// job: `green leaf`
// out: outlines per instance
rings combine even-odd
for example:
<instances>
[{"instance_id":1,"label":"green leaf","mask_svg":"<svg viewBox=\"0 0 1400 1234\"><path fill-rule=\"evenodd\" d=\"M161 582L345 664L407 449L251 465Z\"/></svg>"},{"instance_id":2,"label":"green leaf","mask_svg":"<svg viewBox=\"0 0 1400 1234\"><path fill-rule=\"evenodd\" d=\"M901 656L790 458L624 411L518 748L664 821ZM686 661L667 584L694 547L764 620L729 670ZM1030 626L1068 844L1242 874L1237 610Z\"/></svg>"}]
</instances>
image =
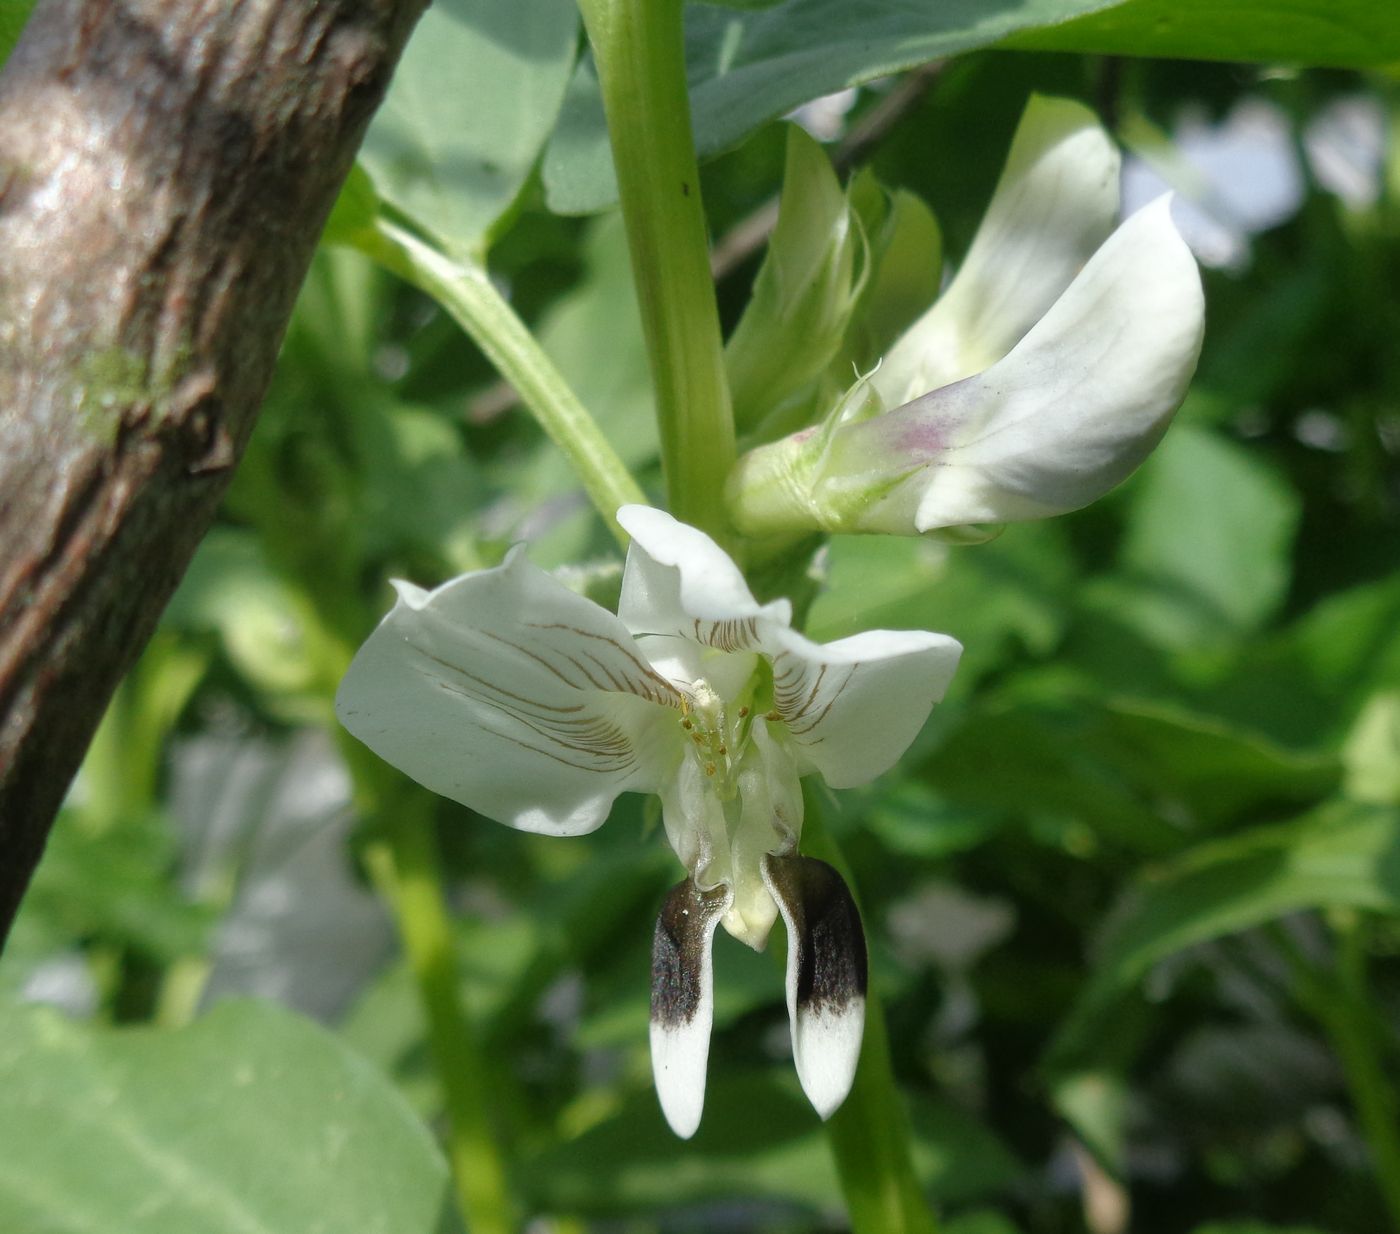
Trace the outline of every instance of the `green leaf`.
<instances>
[{"instance_id":1,"label":"green leaf","mask_svg":"<svg viewBox=\"0 0 1400 1234\"><path fill-rule=\"evenodd\" d=\"M651 1088L631 1096L616 1115L572 1140L553 1147L526 1161L520 1175L535 1208L597 1215L668 1209L683 1205L742 1198L783 1200L808 1209L839 1210L843 1203L819 1119L798 1088L794 1074L718 1072L712 1064L704 1117L697 1135L680 1150L664 1123ZM912 1110L914 1166L920 1181L942 1202L957 1202L988 1195L1012 1183L1021 1167L1007 1147L980 1122L946 1101L917 1101Z\"/></svg>"},{"instance_id":2,"label":"green leaf","mask_svg":"<svg viewBox=\"0 0 1400 1234\"><path fill-rule=\"evenodd\" d=\"M201 543L163 618L167 627L187 633L217 631L230 662L251 683L272 696L299 695L315 688L316 668L292 590L270 569L257 538L244 530L214 528Z\"/></svg>"},{"instance_id":3,"label":"green leaf","mask_svg":"<svg viewBox=\"0 0 1400 1234\"><path fill-rule=\"evenodd\" d=\"M1054 1070L1092 1057L1099 1034L1112 1033L1117 1001L1140 981L1155 963L1179 950L1304 909L1346 906L1394 914L1400 911L1400 810L1337 802L1287 824L1268 826L1200 846L1146 871L1130 885L1104 932L1088 982L1062 1026L1049 1056Z\"/></svg>"},{"instance_id":4,"label":"green leaf","mask_svg":"<svg viewBox=\"0 0 1400 1234\"><path fill-rule=\"evenodd\" d=\"M1106 761L1117 767L1158 804L1158 808L1186 827L1209 827L1232 821L1248 811L1291 804L1295 807L1317 801L1336 788L1342 770L1336 757L1293 752L1259 735L1223 721L1162 704L1125 700L1109 704L1099 715L1088 738Z\"/></svg>"},{"instance_id":5,"label":"green leaf","mask_svg":"<svg viewBox=\"0 0 1400 1234\"><path fill-rule=\"evenodd\" d=\"M1367 703L1348 738L1343 753L1346 776L1346 792L1352 799L1386 805L1400 805L1400 690L1377 692Z\"/></svg>"},{"instance_id":6,"label":"green leaf","mask_svg":"<svg viewBox=\"0 0 1400 1234\"><path fill-rule=\"evenodd\" d=\"M1354 67L1382 65L1400 56L1400 8L1373 0L1312 0L1280 6L1276 0L1133 0L1054 26L1017 33L1001 45L1025 50L1236 61L1281 62L1314 66Z\"/></svg>"},{"instance_id":7,"label":"green leaf","mask_svg":"<svg viewBox=\"0 0 1400 1234\"><path fill-rule=\"evenodd\" d=\"M447 1168L429 1134L382 1077L323 1030L266 1003L225 1003L187 1029L170 1031L77 1025L44 1008L0 1008L0 1082L6 1094L6 1117L0 1121L0 1229L56 1234L138 1230L143 1234L310 1234L352 1230L360 1234L431 1234L441 1228L448 1198Z\"/></svg>"},{"instance_id":8,"label":"green leaf","mask_svg":"<svg viewBox=\"0 0 1400 1234\"><path fill-rule=\"evenodd\" d=\"M1209 709L1295 745L1310 747L1341 740L1376 690L1400 690L1400 579L1392 576L1330 595L1282 631L1269 638L1251 641L1222 667L1206 691Z\"/></svg>"},{"instance_id":9,"label":"green leaf","mask_svg":"<svg viewBox=\"0 0 1400 1234\"><path fill-rule=\"evenodd\" d=\"M437 0L423 16L405 51L388 94L367 134L360 159L382 197L457 254L474 254L489 241L494 226L514 203L558 114L576 52L578 18L572 0Z\"/></svg>"},{"instance_id":10,"label":"green leaf","mask_svg":"<svg viewBox=\"0 0 1400 1234\"><path fill-rule=\"evenodd\" d=\"M1262 459L1210 432L1180 424L1171 431L1145 467L1136 487L1122 551L1122 564L1146 589L1137 600L1138 620L1169 646L1214 641L1248 633L1262 623L1281 602L1292 574L1289 554L1300 511L1299 497Z\"/></svg>"},{"instance_id":11,"label":"green leaf","mask_svg":"<svg viewBox=\"0 0 1400 1234\"><path fill-rule=\"evenodd\" d=\"M95 835L85 832L75 810L65 810L52 832L21 913L43 927L46 938L93 939L137 948L153 961L168 962L180 956L198 954L204 946L211 917L208 911L184 898L171 875L178 855L170 823L153 813L117 819L107 830Z\"/></svg>"},{"instance_id":12,"label":"green leaf","mask_svg":"<svg viewBox=\"0 0 1400 1234\"><path fill-rule=\"evenodd\" d=\"M1052 1086L1052 1098L1055 1108L1070 1124L1097 1161L1116 1177L1121 1177L1131 1102L1130 1094L1122 1079L1110 1073L1085 1072L1063 1078Z\"/></svg>"},{"instance_id":13,"label":"green leaf","mask_svg":"<svg viewBox=\"0 0 1400 1234\"><path fill-rule=\"evenodd\" d=\"M686 11L687 65L697 149L702 158L731 147L759 126L814 98L918 65L934 58L989 45L1017 31L1060 22L1110 6L1111 0L928 0L914 5L903 0L787 0L753 12L691 4ZM558 213L592 213L616 201L617 191L594 66L585 59L572 80L560 122L546 150L543 174L550 207Z\"/></svg>"},{"instance_id":14,"label":"green leaf","mask_svg":"<svg viewBox=\"0 0 1400 1234\"><path fill-rule=\"evenodd\" d=\"M952 634L964 643L965 652L953 685L954 696L964 693L985 673L1003 662L1012 649L1023 647L1044 655L1055 645L1067 618L1062 593L1072 572L1061 526L1048 521L1020 527L971 552L912 537L872 536L839 536L832 539L829 552L829 584L812 605L807 630L817 641L828 641L874 627L930 629Z\"/></svg>"}]
</instances>

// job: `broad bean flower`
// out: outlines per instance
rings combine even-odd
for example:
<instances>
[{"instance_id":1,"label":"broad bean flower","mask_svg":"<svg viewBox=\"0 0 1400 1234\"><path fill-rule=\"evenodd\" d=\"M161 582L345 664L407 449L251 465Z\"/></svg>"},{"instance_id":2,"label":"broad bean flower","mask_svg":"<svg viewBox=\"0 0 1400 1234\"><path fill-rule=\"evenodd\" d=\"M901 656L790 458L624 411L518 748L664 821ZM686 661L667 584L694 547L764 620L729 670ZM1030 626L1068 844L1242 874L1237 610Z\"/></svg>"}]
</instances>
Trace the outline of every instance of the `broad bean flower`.
<instances>
[{"instance_id":1,"label":"broad bean flower","mask_svg":"<svg viewBox=\"0 0 1400 1234\"><path fill-rule=\"evenodd\" d=\"M655 509L628 505L617 516L632 538L617 616L569 590L514 549L499 567L466 574L430 591L397 581L398 603L358 652L339 690L336 713L353 735L420 783L508 826L558 835L580 835L601 826L620 792L659 794L666 836L689 875L665 899L654 935L651 1045L658 1096L673 1130L689 1137L700 1121L712 1019L712 939L717 925L754 948L762 948L778 914L788 928L787 999L795 1062L804 1090L824 1118L842 1102L852 1082L863 1027L866 957L859 917L849 892L833 868L796 852L804 816L799 777L815 771L834 789L863 784L892 766L914 738L953 674L961 649L952 637L917 631L870 631L820 646L792 629L789 602L757 603L732 560L709 537Z\"/></svg>"},{"instance_id":2,"label":"broad bean flower","mask_svg":"<svg viewBox=\"0 0 1400 1234\"><path fill-rule=\"evenodd\" d=\"M1051 516L1087 505L1124 479L1155 446L1184 397L1198 357L1203 333L1203 298L1197 265L1170 219L1168 197L1159 198L1114 229L1119 200L1119 155L1089 110L1074 102L1033 97L1024 115L993 199L960 269L944 293L893 345L875 371L859 380L825 420L741 457L727 489L738 527L751 534L811 529L908 534L938 531L955 538L978 538L984 525Z\"/></svg>"}]
</instances>

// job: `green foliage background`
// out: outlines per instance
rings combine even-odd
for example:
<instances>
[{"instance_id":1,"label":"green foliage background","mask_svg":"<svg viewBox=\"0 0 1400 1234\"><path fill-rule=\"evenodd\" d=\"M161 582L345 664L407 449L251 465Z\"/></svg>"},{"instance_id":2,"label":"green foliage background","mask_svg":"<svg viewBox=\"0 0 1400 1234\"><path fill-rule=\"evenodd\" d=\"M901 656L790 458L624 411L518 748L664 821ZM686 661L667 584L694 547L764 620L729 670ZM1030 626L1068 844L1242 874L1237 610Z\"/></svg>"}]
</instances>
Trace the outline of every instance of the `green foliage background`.
<instances>
[{"instance_id":1,"label":"green foliage background","mask_svg":"<svg viewBox=\"0 0 1400 1234\"><path fill-rule=\"evenodd\" d=\"M869 788L813 802L854 866L922 1183L954 1234L1121 1230L1092 1202L1128 1199L1140 1234L1369 1234L1394 1224L1397 1031L1400 1027L1400 341L1400 19L1390 3L1212 3L789 1L689 8L688 57L711 232L721 238L778 190L784 110L853 84L855 122L889 94L889 73L955 55L868 158L878 179L930 203L955 264L980 217L1026 96L1034 91L1084 98L1140 157L1179 174L1169 137L1186 116L1221 123L1244 101L1276 107L1301 157L1298 207L1258 235L1240 268L1207 272L1207 345L1195 385L1164 445L1127 485L1092 509L966 549L894 539L835 539L807 629L823 641L876 625L947 630L968 647L952 692L900 768ZM346 247L317 256L266 408L219 523L98 735L0 967L0 1230L437 1232L454 1228L435 1128L443 1105L415 992L360 859L394 809L430 813L450 872L461 992L490 1064L490 1115L524 1207L547 1230L824 1230L844 1228L828 1147L788 1064L779 966L723 939L716 953L716 1032L704 1126L689 1144L668 1135L650 1088L646 1035L650 927L663 890L679 876L650 805L628 796L597 835L568 841L516 834L399 783L388 805L355 799L329 703L344 659L388 606L391 575L431 584L530 540L533 559L606 593L618 555L562 459L443 310ZM351 241L379 204L462 256L481 257L648 491L661 499L646 363L592 70L564 0L460 2L430 9L363 159L328 237ZM1304 134L1331 106L1360 98L1386 121L1377 199L1350 205L1319 183ZM719 285L727 326L740 318L758 256Z\"/></svg>"}]
</instances>

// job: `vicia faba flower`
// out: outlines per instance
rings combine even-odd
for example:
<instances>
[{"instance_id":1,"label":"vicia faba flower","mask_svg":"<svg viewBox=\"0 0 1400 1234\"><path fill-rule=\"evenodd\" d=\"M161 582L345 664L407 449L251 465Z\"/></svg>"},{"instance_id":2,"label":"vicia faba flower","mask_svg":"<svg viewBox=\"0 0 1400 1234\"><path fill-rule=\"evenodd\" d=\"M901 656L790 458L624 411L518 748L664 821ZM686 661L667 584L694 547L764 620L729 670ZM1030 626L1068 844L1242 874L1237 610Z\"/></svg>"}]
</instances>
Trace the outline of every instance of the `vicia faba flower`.
<instances>
[{"instance_id":1,"label":"vicia faba flower","mask_svg":"<svg viewBox=\"0 0 1400 1234\"><path fill-rule=\"evenodd\" d=\"M379 755L431 789L518 829L569 836L597 829L624 790L659 794L666 835L689 875L665 898L653 948L652 1058L660 1102L674 1131L689 1137L701 1119L712 1016L711 946L716 926L761 949L778 914L788 928L787 997L796 1066L805 1091L824 1118L841 1103L853 1079L863 1025L866 957L859 917L849 892L833 868L796 852L804 815L799 777L817 771L833 789L863 784L892 766L916 735L956 669L961 645L946 635L914 631L870 631L820 646L792 629L789 602L757 603L732 560L709 537L655 509L628 505L617 517L632 538L617 616L573 592L513 550L499 567L468 573L431 591L397 581L397 604L356 655L337 695L337 713L346 727Z\"/></svg>"},{"instance_id":2,"label":"vicia faba flower","mask_svg":"<svg viewBox=\"0 0 1400 1234\"><path fill-rule=\"evenodd\" d=\"M896 341L873 372L858 381L825 420L741 457L727 487L731 513L740 529L751 534L807 530L909 534L939 531L952 538L978 538L984 526L1049 516L1084 507L1127 477L1156 445L1185 394L1199 354L1203 331L1203 297L1197 265L1169 217L1169 198L1158 199L1117 227L1119 155L1088 109L1069 100L1031 99L991 203L958 274L932 307Z\"/></svg>"}]
</instances>

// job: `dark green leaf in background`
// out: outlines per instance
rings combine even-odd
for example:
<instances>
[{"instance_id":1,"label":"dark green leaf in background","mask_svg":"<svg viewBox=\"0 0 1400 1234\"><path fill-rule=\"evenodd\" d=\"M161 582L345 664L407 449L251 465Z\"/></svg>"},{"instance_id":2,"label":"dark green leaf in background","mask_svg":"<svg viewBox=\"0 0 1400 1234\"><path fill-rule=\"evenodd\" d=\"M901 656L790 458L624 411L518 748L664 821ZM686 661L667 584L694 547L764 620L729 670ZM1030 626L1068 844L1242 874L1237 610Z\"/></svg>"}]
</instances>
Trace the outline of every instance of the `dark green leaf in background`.
<instances>
[{"instance_id":1,"label":"dark green leaf in background","mask_svg":"<svg viewBox=\"0 0 1400 1234\"><path fill-rule=\"evenodd\" d=\"M724 150L763 124L814 98L949 54L991 44L1019 29L1053 23L1105 7L1104 0L862 0L789 0L751 12L691 4L686 13L687 60L697 147L702 157ZM544 178L551 208L562 213L590 213L616 200L616 188L593 64L585 59L571 84L561 121L545 153Z\"/></svg>"},{"instance_id":2,"label":"dark green leaf in background","mask_svg":"<svg viewBox=\"0 0 1400 1234\"><path fill-rule=\"evenodd\" d=\"M1337 802L1286 824L1262 827L1194 848L1144 873L1129 887L1105 929L1088 982L1060 1030L1050 1057L1056 1068L1092 1057L1100 1034L1112 1032L1115 1003L1160 960L1184 948L1307 908L1343 906L1392 914L1400 912L1400 810Z\"/></svg>"},{"instance_id":3,"label":"dark green leaf in background","mask_svg":"<svg viewBox=\"0 0 1400 1234\"><path fill-rule=\"evenodd\" d=\"M1087 52L1097 54L1291 63L1335 67L1378 66L1400 57L1400 7L1382 0L1320 0L1282 5L1275 0L1132 0L1061 24L1011 35L1003 45L1019 49Z\"/></svg>"},{"instance_id":4,"label":"dark green leaf in background","mask_svg":"<svg viewBox=\"0 0 1400 1234\"><path fill-rule=\"evenodd\" d=\"M993 44L1031 49L1270 62L1277 60L1336 65L1378 65L1400 58L1400 17L1394 5L1365 0L1303 0L1282 11L1268 0L1193 0L1187 5L1165 0L933 0L786 0L754 11L692 3L687 10L687 59L698 151L703 158L730 147L761 125L812 99L941 57ZM563 213L590 213L615 201L616 191L593 66L585 59L570 86L563 116L546 152L544 175L551 208Z\"/></svg>"},{"instance_id":5,"label":"dark green leaf in background","mask_svg":"<svg viewBox=\"0 0 1400 1234\"><path fill-rule=\"evenodd\" d=\"M1121 557L1128 576L1147 588L1136 600L1125 600L1146 628L1168 645L1221 641L1247 633L1263 622L1281 602L1290 577L1289 553L1299 517L1299 498L1257 455L1195 426L1177 424L1151 458L1136 484Z\"/></svg>"}]
</instances>

